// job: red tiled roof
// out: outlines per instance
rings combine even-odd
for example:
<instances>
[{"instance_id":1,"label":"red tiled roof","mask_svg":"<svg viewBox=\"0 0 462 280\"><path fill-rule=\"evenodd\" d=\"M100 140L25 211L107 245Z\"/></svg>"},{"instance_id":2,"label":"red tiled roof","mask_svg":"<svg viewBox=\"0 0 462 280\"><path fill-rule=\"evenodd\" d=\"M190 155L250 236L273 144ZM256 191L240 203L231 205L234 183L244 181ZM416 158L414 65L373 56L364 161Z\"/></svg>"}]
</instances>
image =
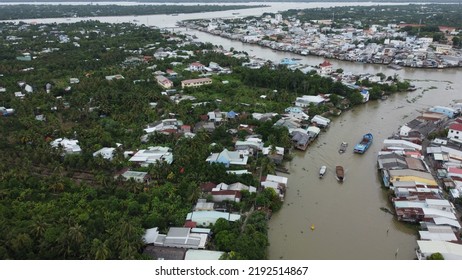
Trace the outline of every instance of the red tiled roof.
<instances>
[{"instance_id":1,"label":"red tiled roof","mask_svg":"<svg viewBox=\"0 0 462 280\"><path fill-rule=\"evenodd\" d=\"M462 175L462 170L461 168L453 167L449 167L448 170L448 172L456 174Z\"/></svg>"},{"instance_id":2,"label":"red tiled roof","mask_svg":"<svg viewBox=\"0 0 462 280\"><path fill-rule=\"evenodd\" d=\"M454 31L457 29L454 27L444 26L440 26L438 27L441 32L448 31Z\"/></svg>"},{"instance_id":3,"label":"red tiled roof","mask_svg":"<svg viewBox=\"0 0 462 280\"><path fill-rule=\"evenodd\" d=\"M202 191L207 192L211 192L213 188L214 188L218 185L212 182L207 182L202 184L201 183L200 187Z\"/></svg>"},{"instance_id":4,"label":"red tiled roof","mask_svg":"<svg viewBox=\"0 0 462 280\"><path fill-rule=\"evenodd\" d=\"M454 123L450 125L449 129L460 131L462 131L462 124L456 123Z\"/></svg>"},{"instance_id":5,"label":"red tiled roof","mask_svg":"<svg viewBox=\"0 0 462 280\"><path fill-rule=\"evenodd\" d=\"M332 66L332 65L329 61L325 60L324 62L320 64L321 67L325 67Z\"/></svg>"},{"instance_id":6,"label":"red tiled roof","mask_svg":"<svg viewBox=\"0 0 462 280\"><path fill-rule=\"evenodd\" d=\"M184 227L191 228L195 228L197 224L197 223L189 220L185 222Z\"/></svg>"}]
</instances>

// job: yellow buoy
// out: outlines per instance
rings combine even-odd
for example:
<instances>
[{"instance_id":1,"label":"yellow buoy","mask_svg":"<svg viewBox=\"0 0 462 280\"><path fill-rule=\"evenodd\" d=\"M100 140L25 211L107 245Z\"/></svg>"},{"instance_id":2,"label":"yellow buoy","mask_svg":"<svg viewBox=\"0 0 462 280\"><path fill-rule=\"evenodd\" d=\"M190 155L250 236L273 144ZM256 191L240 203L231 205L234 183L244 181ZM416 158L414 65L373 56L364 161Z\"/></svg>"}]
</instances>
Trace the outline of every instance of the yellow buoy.
<instances>
[{"instance_id":1,"label":"yellow buoy","mask_svg":"<svg viewBox=\"0 0 462 280\"><path fill-rule=\"evenodd\" d=\"M311 225L311 230L314 230L315 228L314 224Z\"/></svg>"}]
</instances>

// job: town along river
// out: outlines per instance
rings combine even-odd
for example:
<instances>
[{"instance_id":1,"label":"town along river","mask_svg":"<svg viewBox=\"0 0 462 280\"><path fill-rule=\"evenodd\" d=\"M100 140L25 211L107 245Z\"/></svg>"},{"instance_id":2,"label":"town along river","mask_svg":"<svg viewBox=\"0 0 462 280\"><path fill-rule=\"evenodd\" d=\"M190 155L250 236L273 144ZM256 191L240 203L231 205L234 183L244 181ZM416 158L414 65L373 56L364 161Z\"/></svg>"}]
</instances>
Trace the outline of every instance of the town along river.
<instances>
[{"instance_id":1,"label":"town along river","mask_svg":"<svg viewBox=\"0 0 462 280\"><path fill-rule=\"evenodd\" d=\"M396 94L384 101L374 101L357 107L334 119L330 127L304 152L295 151L293 160L286 164L290 172L289 181L283 208L273 216L269 223L269 259L318 259L322 260L345 259L359 260L366 259L414 259L417 235L416 228L405 223L397 222L392 215L382 211L381 207L391 208L387 198L387 192L382 188L376 168L376 157L383 140L396 132L400 125L411 120L419 115L419 110L423 110L433 105L451 105L453 100L461 98L462 81L460 73L461 69L406 69L395 71L385 66L346 62L331 60L335 68L342 68L346 72L375 74L381 72L388 76L396 74L403 79L410 79L417 87L417 91ZM177 29L182 32L196 35L199 41L208 42L248 53L277 63L286 57L297 58L303 63L310 65L318 65L324 58L310 56L306 57L243 43L192 30ZM177 20L199 18L202 14L190 14L177 17L161 16L138 17L139 23L167 27ZM374 143L364 155L352 154L353 147L368 131L374 135ZM342 165L345 170L345 181L341 184L337 182L334 175L336 165ZM104 17L97 20L112 22L134 21L136 17ZM344 154L337 153L342 140L348 142L349 146ZM329 168L323 179L318 178L319 167L325 165ZM49 19L36 22L66 22L66 19ZM219 17L223 12L218 12L208 17Z\"/></svg>"},{"instance_id":2,"label":"town along river","mask_svg":"<svg viewBox=\"0 0 462 280\"><path fill-rule=\"evenodd\" d=\"M345 112L334 118L329 128L321 133L317 140L310 145L306 151L293 151L294 159L286 165L291 175L279 174L289 178L287 191L283 208L277 213L273 215L269 223L269 259L316 259L323 260L346 259L358 260L369 259L383 260L394 259L414 259L417 236L417 227L397 221L392 215L381 210L381 206L392 210L387 191L381 187L381 179L377 171L376 158L384 140L396 132L400 125L417 117L419 112L433 105L449 106L457 99L461 98L462 79L458 78L462 69L404 69L397 72L382 65L355 63L332 60L333 68L341 68L346 72L375 74L381 72L388 76L398 74L401 79L408 79L419 89L415 91L394 94L384 101L372 101ZM277 62L286 57L301 59L300 63L317 65L325 59L319 57L303 56L273 50L217 37L206 33L188 30L187 33L196 35L200 41L206 41L228 48L232 47L237 50ZM352 153L354 147L368 131L375 137L372 146L362 155ZM345 179L343 183L338 183L335 177L335 165L342 165L345 170ZM328 169L323 179L318 179L319 169L322 165L326 165ZM342 141L348 142L348 147L345 153L339 154L338 150Z\"/></svg>"}]
</instances>

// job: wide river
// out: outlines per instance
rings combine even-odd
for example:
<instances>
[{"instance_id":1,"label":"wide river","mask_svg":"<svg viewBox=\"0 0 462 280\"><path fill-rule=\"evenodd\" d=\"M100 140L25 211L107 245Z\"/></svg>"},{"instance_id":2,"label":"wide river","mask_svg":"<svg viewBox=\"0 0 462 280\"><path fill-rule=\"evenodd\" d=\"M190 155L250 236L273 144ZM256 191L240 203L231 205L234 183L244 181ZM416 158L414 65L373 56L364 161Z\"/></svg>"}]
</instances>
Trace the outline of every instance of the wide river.
<instances>
[{"instance_id":1,"label":"wide river","mask_svg":"<svg viewBox=\"0 0 462 280\"><path fill-rule=\"evenodd\" d=\"M282 210L274 215L269 224L269 236L270 242L269 259L365 260L414 259L417 235L416 228L404 223L399 222L391 215L382 211L381 207L391 208L387 198L387 191L382 189L376 167L376 157L383 140L396 132L400 125L411 120L419 115L421 111L433 105L449 106L462 97L460 92L462 88L461 69L436 70L414 69L393 70L381 65L375 65L345 62L332 60L334 67L353 73L383 73L388 76L398 74L400 78L409 80L418 87L417 91L396 94L384 101L373 101L346 112L334 119L330 127L304 152L295 152L294 159L286 165L290 171L288 189ZM239 16L252 15L260 15L264 12L274 12L295 8L307 8L352 5L373 5L369 3L267 3L272 7L198 14L181 14L177 16L166 15L115 17L100 17L92 19L108 22L131 22L162 27L173 27L176 21L197 18L233 17L232 13L238 12ZM323 58L280 52L223 38L192 30L176 29L180 32L196 35L200 41L208 42L241 51L276 62L286 57L300 58L302 63L316 65L322 62ZM353 154L352 148L367 131L374 135L374 143L364 155ZM346 171L345 183L340 184L334 179L334 169L336 165L343 165ZM23 20L27 22L71 22L82 20L80 17L69 19L43 19ZM320 165L325 165L329 168L322 181L317 177ZM348 150L343 154L338 153L339 144L343 141L349 142Z\"/></svg>"}]
</instances>

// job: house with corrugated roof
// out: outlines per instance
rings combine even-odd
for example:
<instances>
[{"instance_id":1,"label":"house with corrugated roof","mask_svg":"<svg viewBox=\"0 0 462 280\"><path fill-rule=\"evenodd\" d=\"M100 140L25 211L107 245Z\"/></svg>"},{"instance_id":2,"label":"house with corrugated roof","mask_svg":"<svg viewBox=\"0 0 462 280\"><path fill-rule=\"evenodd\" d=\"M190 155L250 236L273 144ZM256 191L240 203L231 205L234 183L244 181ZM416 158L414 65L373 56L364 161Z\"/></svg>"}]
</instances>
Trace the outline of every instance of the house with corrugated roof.
<instances>
[{"instance_id":1,"label":"house with corrugated roof","mask_svg":"<svg viewBox=\"0 0 462 280\"><path fill-rule=\"evenodd\" d=\"M256 192L256 188L252 186L248 186L239 182L238 182L231 184L222 183L218 184L211 192L213 202L231 201L236 202L240 202L242 196L240 192L245 190L251 192L249 193L254 193Z\"/></svg>"},{"instance_id":2,"label":"house with corrugated roof","mask_svg":"<svg viewBox=\"0 0 462 280\"><path fill-rule=\"evenodd\" d=\"M169 89L173 87L173 82L164 76L162 75L158 75L155 77L158 85L165 89Z\"/></svg>"},{"instance_id":3,"label":"house with corrugated roof","mask_svg":"<svg viewBox=\"0 0 462 280\"><path fill-rule=\"evenodd\" d=\"M166 119L147 125L145 129L143 130L148 134L150 134L156 132L167 134L177 133L182 125L184 124L181 120L173 119Z\"/></svg>"},{"instance_id":4,"label":"house with corrugated roof","mask_svg":"<svg viewBox=\"0 0 462 280\"><path fill-rule=\"evenodd\" d=\"M262 151L263 155L265 155L266 156L276 164L281 164L283 161L284 154L285 150L283 147L279 147L271 145L268 147L263 147Z\"/></svg>"},{"instance_id":5,"label":"house with corrugated roof","mask_svg":"<svg viewBox=\"0 0 462 280\"><path fill-rule=\"evenodd\" d=\"M301 107L306 107L310 106L310 104L316 105L317 106L324 103L326 100L325 98L320 95L315 96L313 95L304 95L301 97L297 97L295 103L296 106Z\"/></svg>"},{"instance_id":6,"label":"house with corrugated roof","mask_svg":"<svg viewBox=\"0 0 462 280\"><path fill-rule=\"evenodd\" d=\"M448 241L448 242L452 241L456 242L460 240L459 239L456 235L452 227L448 226L427 225L426 230L420 230L419 232L420 240L439 241Z\"/></svg>"},{"instance_id":7,"label":"house with corrugated roof","mask_svg":"<svg viewBox=\"0 0 462 280\"><path fill-rule=\"evenodd\" d=\"M145 233L142 238L145 244L152 244L155 246L172 247L181 248L204 249L208 240L208 234L198 233L193 233L191 228L187 227L172 227L168 230L167 234L160 234L156 226L155 228L147 229Z\"/></svg>"},{"instance_id":8,"label":"house with corrugated roof","mask_svg":"<svg viewBox=\"0 0 462 280\"><path fill-rule=\"evenodd\" d=\"M120 178L121 179L125 181L134 180L135 182L144 183L149 183L150 179L150 177L147 172L134 171L126 169L123 169L123 170L117 173L114 177L116 180Z\"/></svg>"},{"instance_id":9,"label":"house with corrugated roof","mask_svg":"<svg viewBox=\"0 0 462 280\"><path fill-rule=\"evenodd\" d=\"M286 177L268 174L265 178L262 178L261 185L262 187L267 188L272 188L278 195L281 200L285 199L284 198L286 189L288 185L288 178Z\"/></svg>"},{"instance_id":10,"label":"house with corrugated roof","mask_svg":"<svg viewBox=\"0 0 462 280\"><path fill-rule=\"evenodd\" d=\"M214 202L207 202L207 200L205 199L198 199L198 200L194 208L194 211L213 211L214 209Z\"/></svg>"},{"instance_id":11,"label":"house with corrugated roof","mask_svg":"<svg viewBox=\"0 0 462 280\"><path fill-rule=\"evenodd\" d=\"M192 221L197 223L197 225L204 226L209 226L215 224L216 221L221 218L232 222L240 220L241 216L240 214L235 214L227 212L215 211L194 211L187 214L186 219L188 221Z\"/></svg>"},{"instance_id":12,"label":"house with corrugated roof","mask_svg":"<svg viewBox=\"0 0 462 280\"><path fill-rule=\"evenodd\" d=\"M189 71L194 72L198 71L202 71L206 70L206 66L204 65L199 62L194 62L190 64L188 68Z\"/></svg>"},{"instance_id":13,"label":"house with corrugated roof","mask_svg":"<svg viewBox=\"0 0 462 280\"><path fill-rule=\"evenodd\" d=\"M433 218L444 218L452 220L457 221L457 216L456 218L454 207L450 201L443 199L433 199L427 198L423 200L418 200L414 197L409 197L405 198L395 198L392 200L398 220L402 221L413 222L418 222Z\"/></svg>"},{"instance_id":14,"label":"house with corrugated roof","mask_svg":"<svg viewBox=\"0 0 462 280\"><path fill-rule=\"evenodd\" d=\"M186 252L184 260L219 260L224 253L223 251L200 250L198 250L194 249L190 249Z\"/></svg>"},{"instance_id":15,"label":"house with corrugated roof","mask_svg":"<svg viewBox=\"0 0 462 280\"><path fill-rule=\"evenodd\" d=\"M296 131L292 133L292 139L291 139L293 143L295 148L301 150L305 151L312 140L312 138L306 133L300 131Z\"/></svg>"},{"instance_id":16,"label":"house with corrugated roof","mask_svg":"<svg viewBox=\"0 0 462 280\"><path fill-rule=\"evenodd\" d=\"M448 107L442 106L435 106L428 109L429 112L433 112L442 114L448 117L449 118L453 118L459 114L459 113L456 109Z\"/></svg>"},{"instance_id":17,"label":"house with corrugated roof","mask_svg":"<svg viewBox=\"0 0 462 280\"><path fill-rule=\"evenodd\" d=\"M290 117L284 117L280 119L272 126L282 126L287 128L290 134L292 131L293 130L299 128L302 126L300 122L300 120Z\"/></svg>"},{"instance_id":18,"label":"house with corrugated roof","mask_svg":"<svg viewBox=\"0 0 462 280\"><path fill-rule=\"evenodd\" d=\"M416 184L420 184L430 188L438 188L438 184L431 174L427 172L420 171L409 169L401 169L399 170L387 170L383 174L383 179L385 186L393 188L395 182L415 182Z\"/></svg>"},{"instance_id":19,"label":"house with corrugated roof","mask_svg":"<svg viewBox=\"0 0 462 280\"><path fill-rule=\"evenodd\" d=\"M417 258L420 260L425 260L433 254L436 253L440 253L445 260L462 260L462 245L450 242L442 241L417 240L418 248L416 251Z\"/></svg>"},{"instance_id":20,"label":"house with corrugated roof","mask_svg":"<svg viewBox=\"0 0 462 280\"><path fill-rule=\"evenodd\" d=\"M146 167L150 164L156 164L160 162L165 162L168 164L172 164L173 160L173 155L170 148L166 147L156 146L154 147L152 146L145 149L140 150L133 155L129 160L131 162L137 163L141 165Z\"/></svg>"},{"instance_id":21,"label":"house with corrugated roof","mask_svg":"<svg viewBox=\"0 0 462 280\"><path fill-rule=\"evenodd\" d=\"M224 164L227 168L231 165L246 165L248 161L248 156L246 156L242 154L238 151L230 151L226 149L219 153L212 153L206 160L206 162L213 163L219 163Z\"/></svg>"},{"instance_id":22,"label":"house with corrugated roof","mask_svg":"<svg viewBox=\"0 0 462 280\"><path fill-rule=\"evenodd\" d=\"M101 155L101 157L108 160L112 160L114 156L114 151L115 153L116 148L110 147L104 147L99 150L93 153L93 156L96 157L100 155Z\"/></svg>"},{"instance_id":23,"label":"house with corrugated roof","mask_svg":"<svg viewBox=\"0 0 462 280\"><path fill-rule=\"evenodd\" d=\"M199 87L203 85L207 85L212 84L212 79L208 78L199 78L195 79L190 79L181 81L181 85L183 89L187 87Z\"/></svg>"},{"instance_id":24,"label":"house with corrugated roof","mask_svg":"<svg viewBox=\"0 0 462 280\"><path fill-rule=\"evenodd\" d=\"M248 138L244 141L239 141L241 140L236 141L235 146L235 150L240 151L245 151L249 152L246 154L256 155L256 153L257 153L263 149L263 144L262 139L254 137L250 137L252 138Z\"/></svg>"},{"instance_id":25,"label":"house with corrugated roof","mask_svg":"<svg viewBox=\"0 0 462 280\"><path fill-rule=\"evenodd\" d=\"M81 148L78 143L80 141L71 139L63 138L58 138L51 142L51 145L53 148L57 148L62 147L64 151L65 154L75 154L80 153L82 152Z\"/></svg>"}]
</instances>

